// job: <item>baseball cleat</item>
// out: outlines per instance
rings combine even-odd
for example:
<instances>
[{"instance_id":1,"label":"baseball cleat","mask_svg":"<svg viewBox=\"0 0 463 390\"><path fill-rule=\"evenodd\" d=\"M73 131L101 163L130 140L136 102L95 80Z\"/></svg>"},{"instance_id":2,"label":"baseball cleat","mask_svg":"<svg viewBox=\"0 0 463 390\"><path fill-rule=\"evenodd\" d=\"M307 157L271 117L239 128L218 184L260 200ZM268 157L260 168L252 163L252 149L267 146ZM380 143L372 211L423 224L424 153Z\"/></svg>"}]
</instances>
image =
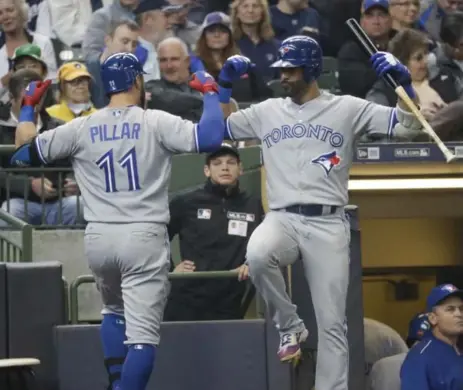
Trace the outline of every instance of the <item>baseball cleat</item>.
<instances>
[{"instance_id":1,"label":"baseball cleat","mask_svg":"<svg viewBox=\"0 0 463 390\"><path fill-rule=\"evenodd\" d=\"M281 362L292 362L296 364L300 360L301 354L300 343L304 342L308 336L308 332L306 328L302 332L294 333L285 333L280 336L280 343L278 351L278 355Z\"/></svg>"}]
</instances>

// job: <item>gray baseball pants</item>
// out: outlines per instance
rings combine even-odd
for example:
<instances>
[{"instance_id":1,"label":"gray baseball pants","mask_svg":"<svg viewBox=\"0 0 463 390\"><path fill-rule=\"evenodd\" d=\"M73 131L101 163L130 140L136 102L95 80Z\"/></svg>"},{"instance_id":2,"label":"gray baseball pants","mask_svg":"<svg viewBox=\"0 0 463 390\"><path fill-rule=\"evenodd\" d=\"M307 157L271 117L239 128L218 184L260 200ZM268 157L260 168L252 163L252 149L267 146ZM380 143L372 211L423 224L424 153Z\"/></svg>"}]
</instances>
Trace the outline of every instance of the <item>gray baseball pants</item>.
<instances>
[{"instance_id":1,"label":"gray baseball pants","mask_svg":"<svg viewBox=\"0 0 463 390\"><path fill-rule=\"evenodd\" d=\"M309 217L282 211L270 211L250 237L247 250L247 262L249 266L251 279L266 303L269 314L273 319L280 333L298 332L304 329L303 321L298 317L295 306L291 301L286 291L284 279L280 268L292 264L300 258L303 262L305 276L310 289L317 323L318 335L318 344L315 389L320 390L348 390L348 350L346 316L346 303L349 275L349 257L350 227L343 210L341 209L334 214L315 217Z\"/></svg>"},{"instance_id":2,"label":"gray baseball pants","mask_svg":"<svg viewBox=\"0 0 463 390\"><path fill-rule=\"evenodd\" d=\"M170 287L168 276L170 265L170 246L166 226L162 224L146 223L106 224L102 223L89 223L85 232L85 250L90 268L95 278L97 287L101 295L103 306L102 314L117 314L125 317L127 344L145 344L158 345L160 338L160 327Z\"/></svg>"}]
</instances>

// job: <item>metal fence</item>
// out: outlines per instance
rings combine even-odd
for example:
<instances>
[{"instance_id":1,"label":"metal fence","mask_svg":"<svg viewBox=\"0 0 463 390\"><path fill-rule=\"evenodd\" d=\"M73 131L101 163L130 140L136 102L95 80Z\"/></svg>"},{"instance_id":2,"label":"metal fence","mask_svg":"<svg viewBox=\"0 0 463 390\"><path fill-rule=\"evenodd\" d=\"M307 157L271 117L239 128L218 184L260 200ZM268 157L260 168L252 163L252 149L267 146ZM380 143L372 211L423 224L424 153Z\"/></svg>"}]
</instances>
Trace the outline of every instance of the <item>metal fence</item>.
<instances>
[{"instance_id":1,"label":"metal fence","mask_svg":"<svg viewBox=\"0 0 463 390\"><path fill-rule=\"evenodd\" d=\"M72 324L77 324L81 322L79 318L78 299L78 291L80 286L84 284L92 284L96 282L92 275L81 275L74 280L69 287L69 300L70 320ZM238 278L238 271L202 271L204 272L178 273L169 272L169 280L178 279L221 279ZM254 297L252 286L250 284L242 300L242 307L248 307ZM256 300L257 312L260 313L260 300Z\"/></svg>"},{"instance_id":2,"label":"metal fence","mask_svg":"<svg viewBox=\"0 0 463 390\"><path fill-rule=\"evenodd\" d=\"M9 225L12 229L0 231L0 262L33 262L33 227L29 224L13 216L1 209L0 210L0 221L1 221ZM18 231L20 236L16 241L15 236Z\"/></svg>"}]
</instances>

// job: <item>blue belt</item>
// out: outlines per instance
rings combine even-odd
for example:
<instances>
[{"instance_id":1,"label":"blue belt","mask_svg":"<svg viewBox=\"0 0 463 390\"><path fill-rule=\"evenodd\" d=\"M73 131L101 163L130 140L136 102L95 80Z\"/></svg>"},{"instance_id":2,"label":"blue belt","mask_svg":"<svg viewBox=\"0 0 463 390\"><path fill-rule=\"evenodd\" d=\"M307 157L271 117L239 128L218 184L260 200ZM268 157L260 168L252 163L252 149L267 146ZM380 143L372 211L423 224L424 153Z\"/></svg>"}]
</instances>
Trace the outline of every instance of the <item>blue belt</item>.
<instances>
[{"instance_id":1,"label":"blue belt","mask_svg":"<svg viewBox=\"0 0 463 390\"><path fill-rule=\"evenodd\" d=\"M280 211L284 211L311 217L326 215L334 214L339 208L338 206L330 206L315 204L307 204L303 205L295 205L289 206L285 208L279 209Z\"/></svg>"}]
</instances>

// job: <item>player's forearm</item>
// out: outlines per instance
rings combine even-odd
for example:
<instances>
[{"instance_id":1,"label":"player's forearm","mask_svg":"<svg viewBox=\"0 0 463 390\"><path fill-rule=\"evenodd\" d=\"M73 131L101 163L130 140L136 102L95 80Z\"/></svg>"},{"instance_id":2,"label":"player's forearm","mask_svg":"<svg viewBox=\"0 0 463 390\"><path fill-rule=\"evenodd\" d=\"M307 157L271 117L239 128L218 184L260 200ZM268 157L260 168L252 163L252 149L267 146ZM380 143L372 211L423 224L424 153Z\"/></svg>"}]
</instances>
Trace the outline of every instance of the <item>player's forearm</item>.
<instances>
[{"instance_id":1,"label":"player's forearm","mask_svg":"<svg viewBox=\"0 0 463 390\"><path fill-rule=\"evenodd\" d=\"M203 112L200 120L197 126L197 140L198 152L209 152L214 151L219 148L222 142L223 142L225 129L224 115L220 106L218 95L215 93L208 93L204 95Z\"/></svg>"},{"instance_id":2,"label":"player's forearm","mask_svg":"<svg viewBox=\"0 0 463 390\"><path fill-rule=\"evenodd\" d=\"M36 125L32 122L25 121L19 123L16 129L15 136L15 145L17 148L22 145L26 143L29 143L37 134Z\"/></svg>"}]
</instances>

